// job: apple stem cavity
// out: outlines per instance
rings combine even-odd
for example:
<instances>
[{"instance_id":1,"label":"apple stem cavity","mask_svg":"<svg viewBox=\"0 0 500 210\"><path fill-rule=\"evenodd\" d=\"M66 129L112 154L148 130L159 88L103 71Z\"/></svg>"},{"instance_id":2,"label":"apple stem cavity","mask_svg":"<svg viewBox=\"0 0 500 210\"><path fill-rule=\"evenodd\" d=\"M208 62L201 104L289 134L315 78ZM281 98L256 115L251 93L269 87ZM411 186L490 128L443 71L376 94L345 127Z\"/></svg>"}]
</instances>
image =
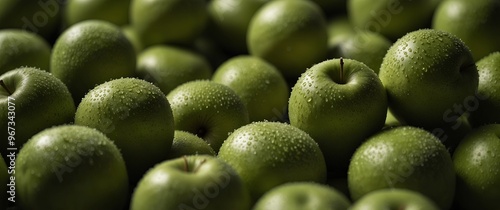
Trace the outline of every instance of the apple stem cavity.
<instances>
[{"instance_id":1,"label":"apple stem cavity","mask_svg":"<svg viewBox=\"0 0 500 210\"><path fill-rule=\"evenodd\" d=\"M184 168L185 172L189 172L189 168L188 161L186 156L183 156L184 164Z\"/></svg>"},{"instance_id":2,"label":"apple stem cavity","mask_svg":"<svg viewBox=\"0 0 500 210\"><path fill-rule=\"evenodd\" d=\"M344 84L344 62L342 57L340 57L340 74L339 81L340 79L339 83L341 84Z\"/></svg>"},{"instance_id":3,"label":"apple stem cavity","mask_svg":"<svg viewBox=\"0 0 500 210\"><path fill-rule=\"evenodd\" d=\"M8 88L2 79L1 81L0 79L0 85L6 90L9 95L12 95L12 93Z\"/></svg>"},{"instance_id":4,"label":"apple stem cavity","mask_svg":"<svg viewBox=\"0 0 500 210\"><path fill-rule=\"evenodd\" d=\"M195 174L199 168L206 162L206 159L203 159L199 165L198 164L198 168L197 166L193 171Z\"/></svg>"}]
</instances>

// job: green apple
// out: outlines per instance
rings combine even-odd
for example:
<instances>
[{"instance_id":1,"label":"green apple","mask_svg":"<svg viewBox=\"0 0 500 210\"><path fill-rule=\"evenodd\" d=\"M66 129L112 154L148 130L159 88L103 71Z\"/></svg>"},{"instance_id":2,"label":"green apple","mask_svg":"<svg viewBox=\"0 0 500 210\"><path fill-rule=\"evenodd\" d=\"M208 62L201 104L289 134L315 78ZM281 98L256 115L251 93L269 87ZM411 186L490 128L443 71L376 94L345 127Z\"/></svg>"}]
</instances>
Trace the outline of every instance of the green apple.
<instances>
[{"instance_id":1,"label":"green apple","mask_svg":"<svg viewBox=\"0 0 500 210\"><path fill-rule=\"evenodd\" d=\"M169 43L183 43L190 42L200 35L204 29L208 18L206 6L206 0L131 0L130 20L133 27L146 47L156 44Z\"/></svg>"},{"instance_id":2,"label":"green apple","mask_svg":"<svg viewBox=\"0 0 500 210\"><path fill-rule=\"evenodd\" d=\"M20 29L33 32L40 35L48 40L54 39L57 35L60 26L63 2L62 0L47 0L43 1L23 0L2 0L0 3L0 29Z\"/></svg>"},{"instance_id":3,"label":"green apple","mask_svg":"<svg viewBox=\"0 0 500 210\"><path fill-rule=\"evenodd\" d=\"M291 183L287 183L273 188L262 196L253 207L253 210L302 210L306 209L325 210L346 210L350 207L350 202L347 197L335 189L327 186L311 182L295 182Z\"/></svg>"},{"instance_id":4,"label":"green apple","mask_svg":"<svg viewBox=\"0 0 500 210\"><path fill-rule=\"evenodd\" d=\"M260 8L252 18L248 29L247 40L247 44L250 54L264 59L278 68L291 83L295 83L300 74L313 65L326 59L328 38L327 25L324 15L319 7L314 3L310 1L294 0L275 0L267 3Z\"/></svg>"},{"instance_id":5,"label":"green apple","mask_svg":"<svg viewBox=\"0 0 500 210\"><path fill-rule=\"evenodd\" d=\"M378 74L381 64L388 50L392 46L392 42L380 34L368 31L357 30L356 33L351 35L347 38L339 43L330 56L337 58L341 57L356 60L361 62L365 64Z\"/></svg>"},{"instance_id":6,"label":"green apple","mask_svg":"<svg viewBox=\"0 0 500 210\"><path fill-rule=\"evenodd\" d=\"M210 81L202 80L185 83L176 88L166 96L171 105L174 119L175 129L189 132L194 134L208 142L215 152L218 152L224 140L228 138L228 133L240 127L249 123L248 112L244 104L238 95L230 88L224 85Z\"/></svg>"},{"instance_id":7,"label":"green apple","mask_svg":"<svg viewBox=\"0 0 500 210\"><path fill-rule=\"evenodd\" d=\"M347 6L349 18L355 28L362 30L368 30L373 32L382 34L392 40L395 40L403 36L409 32L424 28L428 28L431 26L432 18L437 6L443 0L421 0L417 1L411 0L380 0L376 1L370 0L348 0Z\"/></svg>"},{"instance_id":8,"label":"green apple","mask_svg":"<svg viewBox=\"0 0 500 210\"><path fill-rule=\"evenodd\" d=\"M163 162L146 173L135 190L133 194L130 210L161 209L193 209L216 210L228 209L249 210L251 205L249 195L241 179L234 169L226 163L215 157L206 155L201 155L197 156L187 156Z\"/></svg>"},{"instance_id":9,"label":"green apple","mask_svg":"<svg viewBox=\"0 0 500 210\"><path fill-rule=\"evenodd\" d=\"M131 0L66 0L65 4L65 8L63 17L66 24L70 26L82 21L94 19L107 21L116 25L121 26L125 25L129 23L129 18L130 4Z\"/></svg>"},{"instance_id":10,"label":"green apple","mask_svg":"<svg viewBox=\"0 0 500 210\"><path fill-rule=\"evenodd\" d=\"M128 193L128 180L125 164L119 150L112 141L99 131L84 126L70 125L64 125L47 129L33 136L17 155L15 179L19 205L24 209L53 210L62 210L71 209L78 210L97 209L108 210L112 209L121 210L125 206Z\"/></svg>"},{"instance_id":11,"label":"green apple","mask_svg":"<svg viewBox=\"0 0 500 210\"><path fill-rule=\"evenodd\" d=\"M421 29L407 34L392 45L384 58L379 74L381 80L387 90L390 108L395 117L401 121L413 126L424 127L438 127L452 123L463 113L457 113L457 108L465 103L469 97L474 97L478 84L478 72L470 51L462 41L452 34L431 29Z\"/></svg>"},{"instance_id":12,"label":"green apple","mask_svg":"<svg viewBox=\"0 0 500 210\"><path fill-rule=\"evenodd\" d=\"M465 42L465 43L470 49L475 60L478 60L495 51L500 51L500 44L497 39L500 35L500 12L500 2L496 0L477 0L473 1L465 0L447 0L441 2L435 13L432 27L435 29L445 31L455 35Z\"/></svg>"},{"instance_id":13,"label":"green apple","mask_svg":"<svg viewBox=\"0 0 500 210\"><path fill-rule=\"evenodd\" d=\"M500 113L497 111L500 110L500 95L498 92L500 85L497 81L500 79L500 51L491 54L481 59L476 63L479 75L479 83L476 97L471 100L472 103L467 107L465 107L470 114L469 120L473 126L479 126L492 123L500 123Z\"/></svg>"},{"instance_id":14,"label":"green apple","mask_svg":"<svg viewBox=\"0 0 500 210\"><path fill-rule=\"evenodd\" d=\"M11 178L10 177L6 163L5 163L2 155L0 155L0 192L1 192L5 195L6 192L10 190L7 186L7 184L9 184ZM7 209L8 199L7 197L3 197L0 201L0 208L3 209Z\"/></svg>"},{"instance_id":15,"label":"green apple","mask_svg":"<svg viewBox=\"0 0 500 210\"><path fill-rule=\"evenodd\" d=\"M256 122L239 128L232 133L223 144L218 154L218 158L223 160L232 166L240 175L247 188L250 192L252 199L255 201L268 191L277 186L289 182L308 181L322 183L326 182L326 168L325 161L317 143L305 132L288 124L276 122Z\"/></svg>"},{"instance_id":16,"label":"green apple","mask_svg":"<svg viewBox=\"0 0 500 210\"><path fill-rule=\"evenodd\" d=\"M138 55L137 66L137 74L142 78L155 84L166 94L167 94L178 86L182 84L190 81L206 79L210 79L212 75L212 68L206 59L197 53L174 46L159 45L147 48Z\"/></svg>"},{"instance_id":17,"label":"green apple","mask_svg":"<svg viewBox=\"0 0 500 210\"><path fill-rule=\"evenodd\" d=\"M228 59L233 56L228 53L222 49L221 45L216 43L216 42L206 35L202 35L195 40L194 41L191 45L191 49L206 58L210 65L215 68L219 66Z\"/></svg>"},{"instance_id":18,"label":"green apple","mask_svg":"<svg viewBox=\"0 0 500 210\"><path fill-rule=\"evenodd\" d=\"M135 30L131 25L128 25L121 27L122 32L132 45L137 55L139 55L144 48L143 44Z\"/></svg>"},{"instance_id":19,"label":"green apple","mask_svg":"<svg viewBox=\"0 0 500 210\"><path fill-rule=\"evenodd\" d=\"M117 26L107 22L98 20L87 20L74 25L64 31L57 40L53 48L50 65L52 74L63 81L68 87L73 96L74 100L78 103L89 90L102 83L117 78L134 76L136 65L136 55L133 46Z\"/></svg>"},{"instance_id":20,"label":"green apple","mask_svg":"<svg viewBox=\"0 0 500 210\"><path fill-rule=\"evenodd\" d=\"M455 199L461 209L468 210L476 209L489 210L498 209L498 199L500 196L500 163L498 159L500 156L500 124L492 124L479 127L472 131L461 141L454 154L453 159L457 177L457 186Z\"/></svg>"},{"instance_id":21,"label":"green apple","mask_svg":"<svg viewBox=\"0 0 500 210\"><path fill-rule=\"evenodd\" d=\"M168 159L173 159L185 156L192 155L210 155L215 156L216 154L215 152L206 141L195 135L185 131L175 130L174 135L173 142L169 153L168 154Z\"/></svg>"},{"instance_id":22,"label":"green apple","mask_svg":"<svg viewBox=\"0 0 500 210\"><path fill-rule=\"evenodd\" d=\"M404 124L394 117L394 116L390 110L389 108L387 111L386 120L384 126L384 128L390 128L399 126L404 125Z\"/></svg>"},{"instance_id":23,"label":"green apple","mask_svg":"<svg viewBox=\"0 0 500 210\"><path fill-rule=\"evenodd\" d=\"M0 74L2 74L13 69L25 66L38 68L49 72L51 50L51 46L41 37L33 33L16 29L5 29L0 31Z\"/></svg>"},{"instance_id":24,"label":"green apple","mask_svg":"<svg viewBox=\"0 0 500 210\"><path fill-rule=\"evenodd\" d=\"M289 102L289 112L290 124L308 133L319 145L325 157L329 172L342 176L347 170L351 156L359 145L368 137L381 129L384 125L387 109L387 99L385 90L376 73L364 64L355 60L347 59L331 59L315 65L306 71L299 79L293 88Z\"/></svg>"},{"instance_id":25,"label":"green apple","mask_svg":"<svg viewBox=\"0 0 500 210\"><path fill-rule=\"evenodd\" d=\"M445 146L434 136L431 133L419 128L408 126L401 126L385 130L367 139L355 152L349 165L348 178L349 191L353 200L358 200L369 193L380 189L395 188L412 190L418 192L431 199L442 209L449 209L453 200L455 189L455 173L451 157Z\"/></svg>"},{"instance_id":26,"label":"green apple","mask_svg":"<svg viewBox=\"0 0 500 210\"><path fill-rule=\"evenodd\" d=\"M340 44L344 42L350 37L357 33L355 29L350 22L347 16L338 16L329 20L328 23L327 27L328 33L328 45L330 57L337 49Z\"/></svg>"},{"instance_id":27,"label":"green apple","mask_svg":"<svg viewBox=\"0 0 500 210\"><path fill-rule=\"evenodd\" d=\"M212 78L213 81L227 86L234 90L242 100L247 108L249 116L250 122L267 120L274 121L284 119L288 103L289 93L289 88L286 81L280 72L273 65L258 57L246 55L234 57L226 61L217 69Z\"/></svg>"},{"instance_id":28,"label":"green apple","mask_svg":"<svg viewBox=\"0 0 500 210\"><path fill-rule=\"evenodd\" d=\"M382 189L370 193L364 196L359 200L354 203L350 208L350 210L378 210L385 209L404 210L408 209L415 210L438 210L440 209L433 201L421 194L415 191L408 190L402 189Z\"/></svg>"},{"instance_id":29,"label":"green apple","mask_svg":"<svg viewBox=\"0 0 500 210\"><path fill-rule=\"evenodd\" d=\"M270 0L213 0L208 2L208 11L209 21L208 30L210 37L226 50L231 52L240 54L248 52L246 41L247 39L247 34L249 25L252 18L259 8Z\"/></svg>"},{"instance_id":30,"label":"green apple","mask_svg":"<svg viewBox=\"0 0 500 210\"><path fill-rule=\"evenodd\" d=\"M12 70L5 73L0 76L0 83L3 83L0 89L0 128L5 131L0 133L1 140L0 153L7 155L7 148L16 148L20 149L32 136L49 127L73 122L73 120L76 108L70 93L66 86L58 79L46 71L27 67Z\"/></svg>"},{"instance_id":31,"label":"green apple","mask_svg":"<svg viewBox=\"0 0 500 210\"><path fill-rule=\"evenodd\" d=\"M129 178L132 183L136 183L149 168L166 159L172 144L174 132L174 121L171 108L162 91L157 87L150 83L143 80L132 78L122 78L106 82L94 88L83 98L76 111L75 118L75 124L95 128L108 136L117 146L121 151L126 164Z\"/></svg>"}]
</instances>

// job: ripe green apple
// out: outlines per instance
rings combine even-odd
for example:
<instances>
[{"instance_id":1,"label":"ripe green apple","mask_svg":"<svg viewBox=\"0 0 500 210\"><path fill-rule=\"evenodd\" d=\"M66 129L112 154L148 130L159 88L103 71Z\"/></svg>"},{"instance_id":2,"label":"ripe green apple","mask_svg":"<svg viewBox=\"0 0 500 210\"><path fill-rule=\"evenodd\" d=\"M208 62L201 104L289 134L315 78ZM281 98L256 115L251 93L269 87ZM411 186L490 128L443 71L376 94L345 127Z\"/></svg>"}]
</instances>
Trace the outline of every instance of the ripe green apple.
<instances>
[{"instance_id":1,"label":"ripe green apple","mask_svg":"<svg viewBox=\"0 0 500 210\"><path fill-rule=\"evenodd\" d=\"M212 68L206 59L197 53L174 46L159 45L147 48L138 55L137 66L137 74L142 78L155 84L166 94L180 85L190 81L206 79L210 79L212 75Z\"/></svg>"},{"instance_id":2,"label":"ripe green apple","mask_svg":"<svg viewBox=\"0 0 500 210\"><path fill-rule=\"evenodd\" d=\"M184 131L176 130L174 134L173 142L170 150L168 154L168 159L173 159L185 156L192 155L210 155L215 156L216 154L214 150L210 146L207 142L193 134Z\"/></svg>"},{"instance_id":3,"label":"ripe green apple","mask_svg":"<svg viewBox=\"0 0 500 210\"><path fill-rule=\"evenodd\" d=\"M273 188L279 185L290 182L307 181L322 183L326 182L326 168L325 161L317 143L305 132L288 124L277 122L255 122L237 129L224 142L218 154L218 157L233 167L240 175L254 201Z\"/></svg>"},{"instance_id":4,"label":"ripe green apple","mask_svg":"<svg viewBox=\"0 0 500 210\"><path fill-rule=\"evenodd\" d=\"M308 133L320 146L328 166L328 171L341 176L347 170L351 156L359 145L368 137L381 129L384 125L387 109L387 99L385 90L376 73L364 64L355 60L347 59L331 59L315 65L306 71L297 82L292 91L289 102L289 112L290 124Z\"/></svg>"},{"instance_id":5,"label":"ripe green apple","mask_svg":"<svg viewBox=\"0 0 500 210\"><path fill-rule=\"evenodd\" d=\"M296 210L313 209L317 210L321 209L336 210L346 210L350 207L350 202L347 197L335 189L321 184L310 182L293 182L281 185L271 189L260 198L254 206L252 210Z\"/></svg>"},{"instance_id":6,"label":"ripe green apple","mask_svg":"<svg viewBox=\"0 0 500 210\"><path fill-rule=\"evenodd\" d=\"M431 25L433 14L441 0L421 0L417 1L409 0L380 0L376 1L370 0L348 0L347 6L349 17L354 27L361 30L368 30L373 32L382 34L392 40L395 40L403 36L409 32L424 28L429 28Z\"/></svg>"},{"instance_id":7,"label":"ripe green apple","mask_svg":"<svg viewBox=\"0 0 500 210\"><path fill-rule=\"evenodd\" d=\"M500 85L497 81L500 80L500 51L491 54L481 59L476 63L479 75L479 83L477 93L477 101L471 101L476 103L472 103L468 106L470 115L469 120L473 126L479 126L494 123L500 123L500 114L498 110L500 110L500 94L498 92Z\"/></svg>"},{"instance_id":8,"label":"ripe green apple","mask_svg":"<svg viewBox=\"0 0 500 210\"><path fill-rule=\"evenodd\" d=\"M8 169L2 155L0 153L0 192L2 192L5 196L5 193L9 190L7 186L7 185L10 181L10 176L8 172ZM0 208L3 209L7 209L7 205L8 201L6 197L6 196L0 200Z\"/></svg>"},{"instance_id":9,"label":"ripe green apple","mask_svg":"<svg viewBox=\"0 0 500 210\"><path fill-rule=\"evenodd\" d=\"M262 6L270 0L213 0L208 2L208 9L209 23L207 28L211 38L219 45L229 52L241 54L249 52L248 51L246 42L248 29L250 22L253 16L258 10Z\"/></svg>"},{"instance_id":10,"label":"ripe green apple","mask_svg":"<svg viewBox=\"0 0 500 210\"><path fill-rule=\"evenodd\" d=\"M489 210L498 209L498 198L500 198L500 163L498 159L500 156L500 124L490 124L478 128L472 131L461 141L454 154L453 159L457 176L457 186L455 199L461 209L468 210L476 209Z\"/></svg>"},{"instance_id":11,"label":"ripe green apple","mask_svg":"<svg viewBox=\"0 0 500 210\"><path fill-rule=\"evenodd\" d=\"M78 103L89 90L102 83L117 78L134 76L136 65L136 55L132 45L117 26L107 22L98 20L87 20L74 25L64 31L57 40L53 48L50 65L50 70L52 74L63 81L68 87L73 96L74 100Z\"/></svg>"},{"instance_id":12,"label":"ripe green apple","mask_svg":"<svg viewBox=\"0 0 500 210\"><path fill-rule=\"evenodd\" d=\"M474 97L478 84L478 73L470 51L460 39L449 33L431 29L421 29L407 34L392 45L384 58L379 74L381 80L387 90L390 108L395 117L409 125L428 128L441 126L452 123L463 113L457 113L457 108L466 102L468 97Z\"/></svg>"},{"instance_id":13,"label":"ripe green apple","mask_svg":"<svg viewBox=\"0 0 500 210\"><path fill-rule=\"evenodd\" d=\"M160 209L187 209L221 210L223 209L246 210L250 209L251 204L249 195L240 177L232 167L218 158L207 155L193 155L162 162L146 173L135 190L132 197L131 210Z\"/></svg>"},{"instance_id":14,"label":"ripe green apple","mask_svg":"<svg viewBox=\"0 0 500 210\"><path fill-rule=\"evenodd\" d=\"M128 175L131 183L136 183L149 168L166 159L172 144L174 132L174 121L171 108L162 91L157 87L150 83L143 80L132 78L122 78L106 82L94 88L83 98L76 111L75 118L75 124L95 128L108 136L117 146L121 151L126 164L127 164Z\"/></svg>"},{"instance_id":15,"label":"ripe green apple","mask_svg":"<svg viewBox=\"0 0 500 210\"><path fill-rule=\"evenodd\" d=\"M440 208L431 200L418 192L404 189L381 189L367 194L353 204L350 208L350 210L376 210L385 209L404 210L408 209L415 210L439 210Z\"/></svg>"},{"instance_id":16,"label":"ripe green apple","mask_svg":"<svg viewBox=\"0 0 500 210\"><path fill-rule=\"evenodd\" d=\"M7 148L16 148L20 149L32 136L49 127L73 122L73 120L76 108L70 93L66 86L58 79L46 71L28 67L11 70L5 73L0 76L0 81L4 83L0 89L0 128L5 131L0 133L1 144L0 149L0 153L7 155Z\"/></svg>"},{"instance_id":17,"label":"ripe green apple","mask_svg":"<svg viewBox=\"0 0 500 210\"><path fill-rule=\"evenodd\" d=\"M5 29L0 31L0 74L1 74L14 69L25 66L38 68L47 71L49 71L50 62L51 46L41 37L36 34L16 29Z\"/></svg>"},{"instance_id":18,"label":"ripe green apple","mask_svg":"<svg viewBox=\"0 0 500 210\"><path fill-rule=\"evenodd\" d=\"M238 95L230 88L224 85L210 81L202 80L185 83L176 88L166 96L171 105L174 119L175 129L189 132L194 134L208 142L215 152L218 152L224 140L228 138L228 133L233 131L238 128L249 123L248 112L244 104Z\"/></svg>"},{"instance_id":19,"label":"ripe green apple","mask_svg":"<svg viewBox=\"0 0 500 210\"><path fill-rule=\"evenodd\" d=\"M433 20L433 28L451 33L462 39L470 49L475 60L478 60L495 51L500 51L500 42L497 41L500 36L500 6L500 2L497 0L477 0L473 1L465 0L448 0L441 2L436 11Z\"/></svg>"},{"instance_id":20,"label":"ripe green apple","mask_svg":"<svg viewBox=\"0 0 500 210\"><path fill-rule=\"evenodd\" d=\"M382 61L388 50L392 46L392 42L380 34L368 31L357 30L356 33L350 36L346 39L340 42L337 47L333 51L331 56L335 58L343 57L359 61L365 64L378 74Z\"/></svg>"},{"instance_id":21,"label":"ripe green apple","mask_svg":"<svg viewBox=\"0 0 500 210\"><path fill-rule=\"evenodd\" d=\"M73 25L79 22L86 20L94 19L107 21L116 25L121 26L125 25L129 23L129 18L130 4L131 0L66 0L65 5L64 15L63 16L65 24L69 26Z\"/></svg>"},{"instance_id":22,"label":"ripe green apple","mask_svg":"<svg viewBox=\"0 0 500 210\"><path fill-rule=\"evenodd\" d=\"M404 125L404 124L394 117L394 116L390 110L389 108L387 111L386 120L384 126L384 128L390 128L399 126Z\"/></svg>"},{"instance_id":23,"label":"ripe green apple","mask_svg":"<svg viewBox=\"0 0 500 210\"><path fill-rule=\"evenodd\" d=\"M326 21L324 15L319 7L314 2L297 0L275 0L267 3L260 8L252 18L248 29L247 44L250 54L264 59L272 64L282 72L286 79L293 84L297 79L305 70L313 65L326 59L328 38L327 27Z\"/></svg>"},{"instance_id":24,"label":"ripe green apple","mask_svg":"<svg viewBox=\"0 0 500 210\"><path fill-rule=\"evenodd\" d=\"M40 35L48 40L52 40L58 35L58 31L60 26L63 2L62 0L47 0L43 1L23 0L0 0L0 29L20 29L33 32Z\"/></svg>"},{"instance_id":25,"label":"ripe green apple","mask_svg":"<svg viewBox=\"0 0 500 210\"><path fill-rule=\"evenodd\" d=\"M369 193L380 189L393 188L413 190L420 193L434 201L441 209L449 209L453 200L455 189L455 173L452 160L450 155L443 144L434 136L431 133L419 128L408 126L401 126L385 130L368 138L355 152L350 163L348 174L348 182L351 198L356 201Z\"/></svg>"},{"instance_id":26,"label":"ripe green apple","mask_svg":"<svg viewBox=\"0 0 500 210\"><path fill-rule=\"evenodd\" d=\"M347 16L338 16L329 20L327 24L328 38L328 40L329 56L332 57L332 55L336 50L338 46L350 37L357 33L355 29L350 22Z\"/></svg>"},{"instance_id":27,"label":"ripe green apple","mask_svg":"<svg viewBox=\"0 0 500 210\"><path fill-rule=\"evenodd\" d=\"M150 46L155 44L170 43L183 44L191 41L201 34L205 27L208 18L206 6L206 0L131 0L130 18L131 24L141 39L145 46Z\"/></svg>"},{"instance_id":28,"label":"ripe green apple","mask_svg":"<svg viewBox=\"0 0 500 210\"><path fill-rule=\"evenodd\" d=\"M15 178L16 182L16 189L20 206L24 209L51 210L64 210L69 209L80 210L97 209L108 210L112 209L121 210L125 206L128 193L128 180L125 164L119 150L112 141L99 131L84 126L70 125L63 125L47 129L33 136L20 151L17 157Z\"/></svg>"},{"instance_id":29,"label":"ripe green apple","mask_svg":"<svg viewBox=\"0 0 500 210\"><path fill-rule=\"evenodd\" d=\"M135 30L131 25L128 25L121 27L122 32L132 45L137 55L139 55L144 48L143 44Z\"/></svg>"},{"instance_id":30,"label":"ripe green apple","mask_svg":"<svg viewBox=\"0 0 500 210\"><path fill-rule=\"evenodd\" d=\"M258 57L246 55L242 55L231 58L222 64L215 72L212 79L213 81L227 86L234 90L244 103L248 110L249 118L251 122L268 120L275 121L283 119L288 105L289 92L289 88L287 83L281 72L272 65L264 60Z\"/></svg>"}]
</instances>

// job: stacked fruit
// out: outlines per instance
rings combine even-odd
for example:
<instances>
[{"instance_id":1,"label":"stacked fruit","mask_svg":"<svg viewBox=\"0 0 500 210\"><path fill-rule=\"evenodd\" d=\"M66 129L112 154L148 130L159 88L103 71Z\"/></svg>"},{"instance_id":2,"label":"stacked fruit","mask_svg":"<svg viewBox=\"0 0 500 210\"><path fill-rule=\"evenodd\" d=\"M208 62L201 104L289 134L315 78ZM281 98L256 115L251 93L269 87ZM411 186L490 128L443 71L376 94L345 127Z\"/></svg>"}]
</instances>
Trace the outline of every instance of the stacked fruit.
<instances>
[{"instance_id":1,"label":"stacked fruit","mask_svg":"<svg viewBox=\"0 0 500 210\"><path fill-rule=\"evenodd\" d=\"M496 200L500 197L500 85L500 0L486 0L210 0L1 0L0 6L0 125L2 129L0 145L0 209L50 210L127 209L137 210L204 209L230 210L325 209L375 210L380 209L464 209L499 210Z\"/></svg>"}]
</instances>

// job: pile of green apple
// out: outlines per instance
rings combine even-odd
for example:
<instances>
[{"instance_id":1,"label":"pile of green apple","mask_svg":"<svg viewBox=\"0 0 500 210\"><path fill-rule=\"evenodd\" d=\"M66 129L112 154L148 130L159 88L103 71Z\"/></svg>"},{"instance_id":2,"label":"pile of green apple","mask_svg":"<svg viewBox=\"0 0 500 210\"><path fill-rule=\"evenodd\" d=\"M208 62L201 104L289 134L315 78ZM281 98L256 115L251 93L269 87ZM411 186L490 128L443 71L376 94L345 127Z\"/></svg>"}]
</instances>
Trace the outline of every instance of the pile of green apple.
<instances>
[{"instance_id":1,"label":"pile of green apple","mask_svg":"<svg viewBox=\"0 0 500 210\"><path fill-rule=\"evenodd\" d=\"M1 0L0 8L0 209L45 210L179 210L209 209L214 210L378 210L386 209L409 210L499 210L497 201L500 197L500 25L500 0L494 0L114 0Z\"/></svg>"}]
</instances>

